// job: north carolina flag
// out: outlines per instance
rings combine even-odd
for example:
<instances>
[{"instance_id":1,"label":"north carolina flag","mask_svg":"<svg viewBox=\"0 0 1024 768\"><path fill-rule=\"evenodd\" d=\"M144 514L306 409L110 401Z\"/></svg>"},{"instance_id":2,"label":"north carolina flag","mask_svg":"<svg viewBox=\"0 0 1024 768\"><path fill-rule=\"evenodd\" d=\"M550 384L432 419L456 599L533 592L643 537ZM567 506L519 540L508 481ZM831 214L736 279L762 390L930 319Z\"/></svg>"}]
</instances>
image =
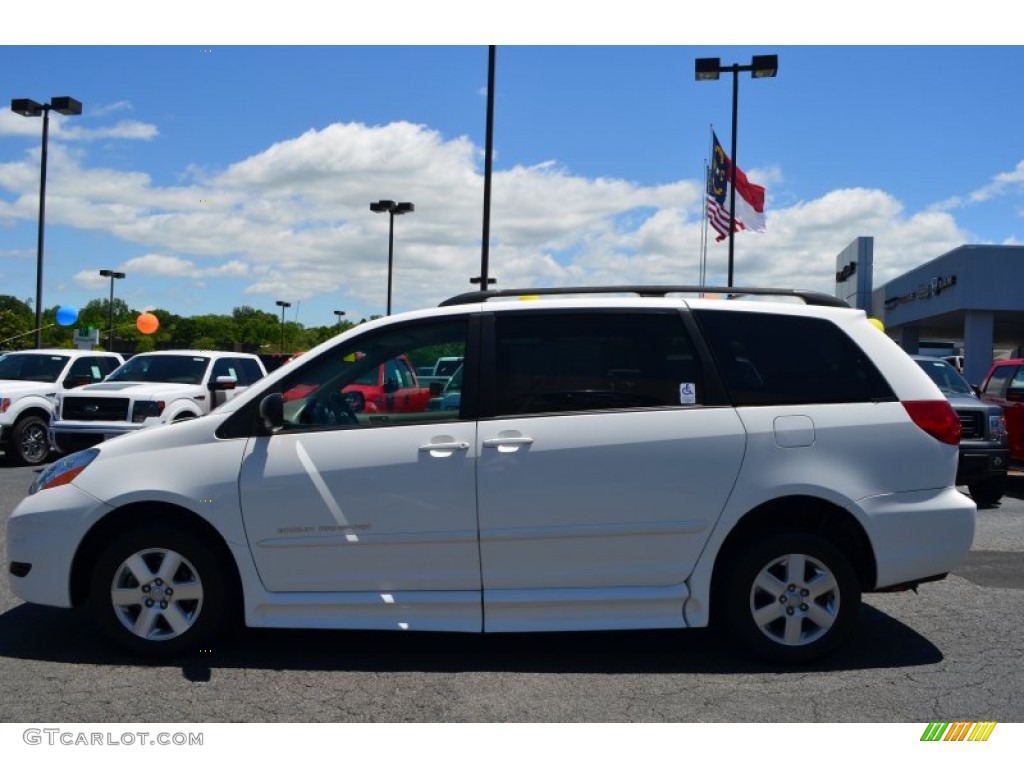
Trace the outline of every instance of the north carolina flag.
<instances>
[{"instance_id":1,"label":"north carolina flag","mask_svg":"<svg viewBox=\"0 0 1024 768\"><path fill-rule=\"evenodd\" d=\"M713 132L713 155L707 183L708 217L711 225L719 234L715 241L721 241L729 234L729 186L733 165L730 159L724 152L715 134ZM764 202L765 198L765 188L750 182L743 171L737 165L735 169L736 183L736 211L734 219L734 231L745 229L760 232L765 232Z\"/></svg>"}]
</instances>

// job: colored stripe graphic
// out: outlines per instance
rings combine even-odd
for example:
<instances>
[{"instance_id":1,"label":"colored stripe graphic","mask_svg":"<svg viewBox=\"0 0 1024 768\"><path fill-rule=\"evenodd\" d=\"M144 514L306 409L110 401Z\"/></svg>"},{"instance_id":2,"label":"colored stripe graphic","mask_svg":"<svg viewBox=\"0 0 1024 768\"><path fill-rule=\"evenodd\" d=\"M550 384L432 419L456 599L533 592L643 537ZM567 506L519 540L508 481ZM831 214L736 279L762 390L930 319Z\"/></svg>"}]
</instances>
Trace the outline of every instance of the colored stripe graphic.
<instances>
[{"instance_id":1,"label":"colored stripe graphic","mask_svg":"<svg viewBox=\"0 0 1024 768\"><path fill-rule=\"evenodd\" d=\"M945 722L937 721L929 723L921 737L920 741L987 741L998 722L993 721L975 722Z\"/></svg>"}]
</instances>

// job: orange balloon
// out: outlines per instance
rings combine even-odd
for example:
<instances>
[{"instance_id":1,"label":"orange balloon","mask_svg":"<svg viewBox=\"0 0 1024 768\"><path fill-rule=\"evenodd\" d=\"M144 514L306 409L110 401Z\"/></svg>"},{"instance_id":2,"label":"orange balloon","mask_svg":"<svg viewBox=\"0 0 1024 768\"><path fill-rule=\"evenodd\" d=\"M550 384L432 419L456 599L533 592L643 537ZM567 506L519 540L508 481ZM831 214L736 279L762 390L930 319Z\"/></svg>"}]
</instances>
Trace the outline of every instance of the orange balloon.
<instances>
[{"instance_id":1,"label":"orange balloon","mask_svg":"<svg viewBox=\"0 0 1024 768\"><path fill-rule=\"evenodd\" d=\"M159 320L154 314L146 312L139 315L136 324L139 331L144 334L151 334L157 331L159 327Z\"/></svg>"}]
</instances>

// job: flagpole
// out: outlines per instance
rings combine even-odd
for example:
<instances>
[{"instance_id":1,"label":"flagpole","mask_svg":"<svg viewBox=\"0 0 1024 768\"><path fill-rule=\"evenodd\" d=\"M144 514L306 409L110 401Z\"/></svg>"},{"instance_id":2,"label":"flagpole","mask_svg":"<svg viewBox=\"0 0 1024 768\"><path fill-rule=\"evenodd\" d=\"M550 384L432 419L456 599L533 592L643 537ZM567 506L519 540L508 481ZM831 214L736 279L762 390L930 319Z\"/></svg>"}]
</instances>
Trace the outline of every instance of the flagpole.
<instances>
[{"instance_id":1,"label":"flagpole","mask_svg":"<svg viewBox=\"0 0 1024 768\"><path fill-rule=\"evenodd\" d=\"M708 193L710 184L710 165L706 158L704 164L704 180L705 188L703 198L703 224L701 242L700 280L699 284L703 288L706 283L707 250L709 217ZM714 131L713 124L709 124L709 148L708 157L712 157L714 150Z\"/></svg>"},{"instance_id":2,"label":"flagpole","mask_svg":"<svg viewBox=\"0 0 1024 768\"><path fill-rule=\"evenodd\" d=\"M703 225L700 229L700 252L699 283L700 288L705 287L705 281L708 270L708 174L712 172L710 171L707 158L703 164L705 171L703 178L705 181L705 194L703 194L703 200L702 213ZM699 295L703 296L703 292Z\"/></svg>"},{"instance_id":3,"label":"flagpole","mask_svg":"<svg viewBox=\"0 0 1024 768\"><path fill-rule=\"evenodd\" d=\"M734 67L732 71L733 75L732 116L731 158L730 175L730 212L729 235L728 272L727 287L734 287L734 249L736 198L737 141L738 109L738 79L739 69Z\"/></svg>"}]
</instances>

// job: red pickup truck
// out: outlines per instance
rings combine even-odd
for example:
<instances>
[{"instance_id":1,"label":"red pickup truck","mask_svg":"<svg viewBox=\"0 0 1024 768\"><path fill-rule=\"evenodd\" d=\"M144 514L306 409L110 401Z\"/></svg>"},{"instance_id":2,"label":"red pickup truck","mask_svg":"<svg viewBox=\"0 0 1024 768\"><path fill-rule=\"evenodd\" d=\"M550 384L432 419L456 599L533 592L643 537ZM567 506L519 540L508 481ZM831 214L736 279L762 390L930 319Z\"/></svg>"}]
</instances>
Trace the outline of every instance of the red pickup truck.
<instances>
[{"instance_id":1,"label":"red pickup truck","mask_svg":"<svg viewBox=\"0 0 1024 768\"><path fill-rule=\"evenodd\" d=\"M429 386L421 386L411 363L406 356L402 355L386 361L379 366L365 373L342 389L343 393L359 392L366 403L361 410L367 413L399 413L422 412L428 410L428 403L434 395ZM295 384L284 393L284 401L298 400L306 396L317 387L311 384Z\"/></svg>"},{"instance_id":2,"label":"red pickup truck","mask_svg":"<svg viewBox=\"0 0 1024 768\"><path fill-rule=\"evenodd\" d=\"M365 400L365 412L402 413L426 411L428 402L433 396L429 387L420 386L412 363L403 355L388 360L377 368L367 372L350 384L343 388L343 392L361 392Z\"/></svg>"}]
</instances>

